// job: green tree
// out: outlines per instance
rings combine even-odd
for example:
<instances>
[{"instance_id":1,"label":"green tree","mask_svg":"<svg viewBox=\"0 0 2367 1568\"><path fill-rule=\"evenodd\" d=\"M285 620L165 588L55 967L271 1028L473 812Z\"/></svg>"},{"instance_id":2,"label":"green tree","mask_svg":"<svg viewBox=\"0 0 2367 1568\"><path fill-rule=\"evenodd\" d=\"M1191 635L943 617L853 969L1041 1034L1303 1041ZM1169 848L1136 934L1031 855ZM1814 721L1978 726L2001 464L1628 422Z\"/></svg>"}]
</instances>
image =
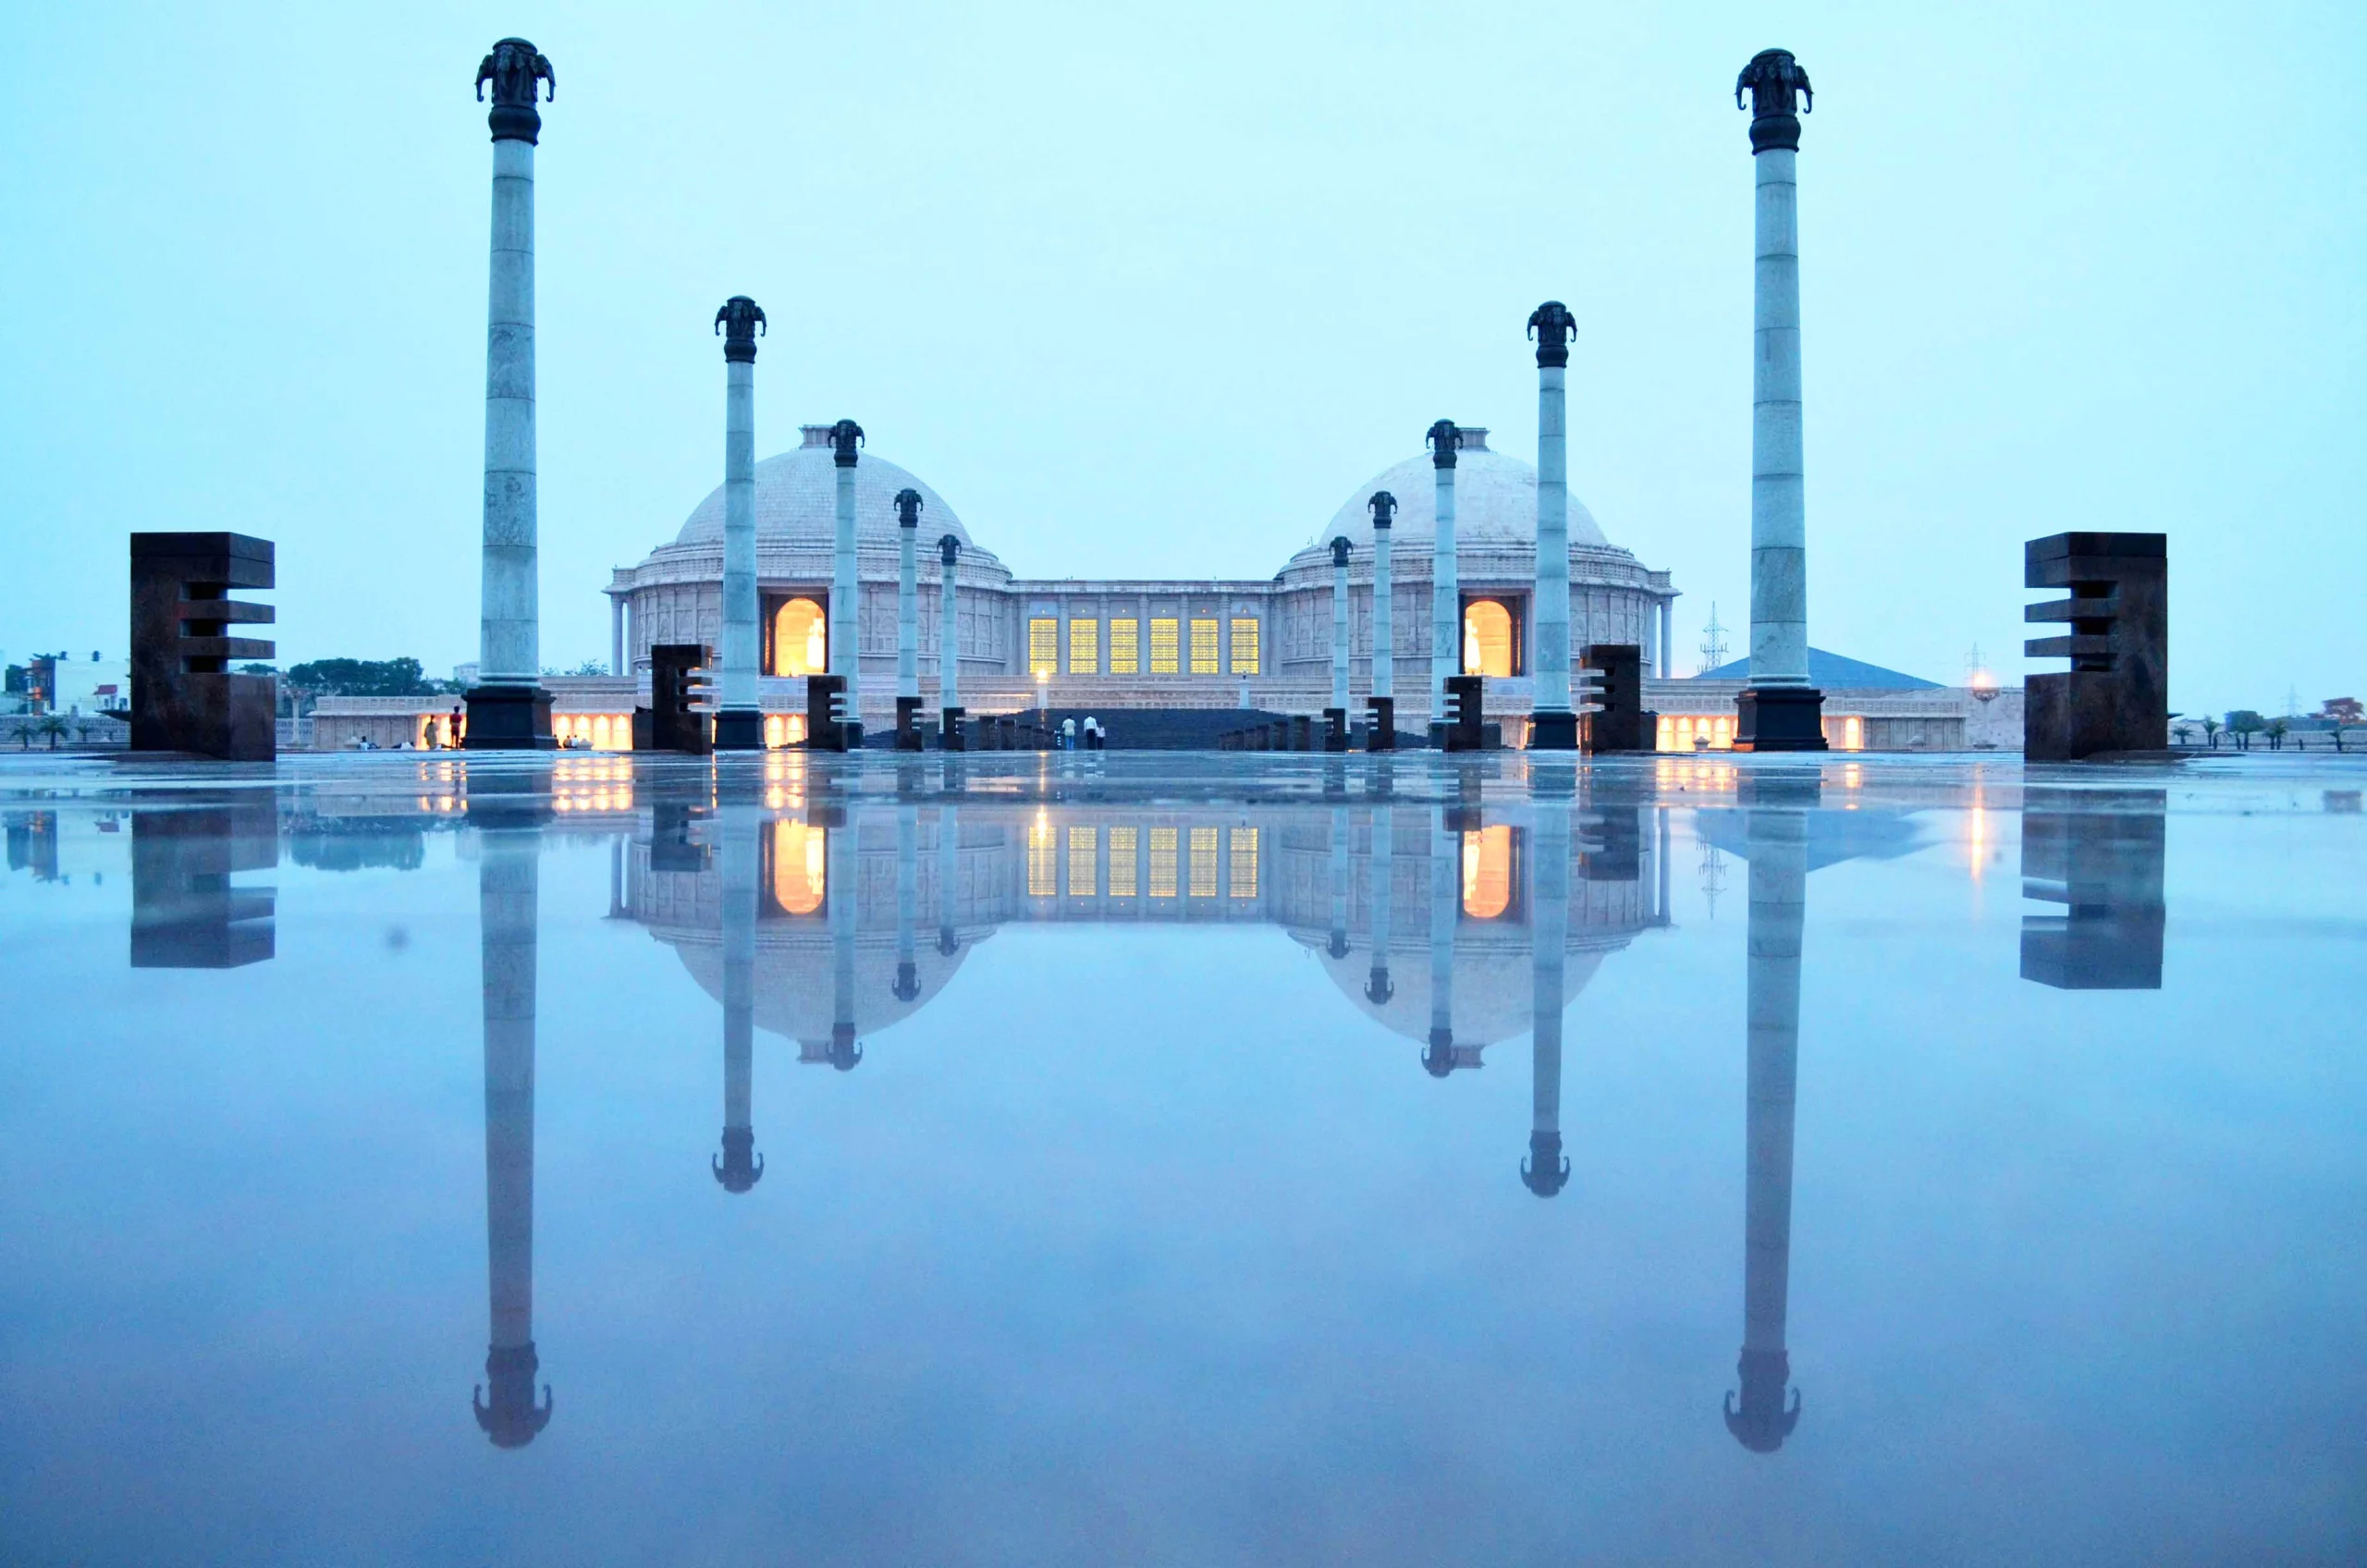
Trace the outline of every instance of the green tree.
<instances>
[{"instance_id":1,"label":"green tree","mask_svg":"<svg viewBox=\"0 0 2367 1568\"><path fill-rule=\"evenodd\" d=\"M2239 749L2250 750L2250 737L2260 732L2266 728L2265 719L2255 710L2231 710L2226 717L2226 728L2237 739Z\"/></svg>"},{"instance_id":2,"label":"green tree","mask_svg":"<svg viewBox=\"0 0 2367 1568\"><path fill-rule=\"evenodd\" d=\"M2272 750L2281 750L2282 741L2288 732L2288 725L2286 719L2280 717L2267 722L2263 728L2269 739Z\"/></svg>"},{"instance_id":3,"label":"green tree","mask_svg":"<svg viewBox=\"0 0 2367 1568\"><path fill-rule=\"evenodd\" d=\"M58 741L67 734L67 726L64 720L54 716L42 718L36 727L38 732L46 737L49 742L48 749L54 752L57 747Z\"/></svg>"},{"instance_id":4,"label":"green tree","mask_svg":"<svg viewBox=\"0 0 2367 1568\"><path fill-rule=\"evenodd\" d=\"M2360 699L2353 697L2340 697L2325 700L2322 704L2320 717L2333 721L2338 726L2358 726L2367 723L2367 708L2363 708Z\"/></svg>"},{"instance_id":5,"label":"green tree","mask_svg":"<svg viewBox=\"0 0 2367 1568\"><path fill-rule=\"evenodd\" d=\"M334 658L308 661L289 667L285 682L293 689L318 694L366 696L410 696L437 694L440 684L427 680L417 658L405 657L385 660Z\"/></svg>"},{"instance_id":6,"label":"green tree","mask_svg":"<svg viewBox=\"0 0 2367 1568\"><path fill-rule=\"evenodd\" d=\"M2207 745L2212 749L2215 749L2217 735L2223 726L2221 720L2214 717L2207 717L2201 721L2206 737Z\"/></svg>"},{"instance_id":7,"label":"green tree","mask_svg":"<svg viewBox=\"0 0 2367 1568\"><path fill-rule=\"evenodd\" d=\"M2173 736L2181 746L2190 744L2194 728L2191 724L2180 723L2173 728Z\"/></svg>"}]
</instances>

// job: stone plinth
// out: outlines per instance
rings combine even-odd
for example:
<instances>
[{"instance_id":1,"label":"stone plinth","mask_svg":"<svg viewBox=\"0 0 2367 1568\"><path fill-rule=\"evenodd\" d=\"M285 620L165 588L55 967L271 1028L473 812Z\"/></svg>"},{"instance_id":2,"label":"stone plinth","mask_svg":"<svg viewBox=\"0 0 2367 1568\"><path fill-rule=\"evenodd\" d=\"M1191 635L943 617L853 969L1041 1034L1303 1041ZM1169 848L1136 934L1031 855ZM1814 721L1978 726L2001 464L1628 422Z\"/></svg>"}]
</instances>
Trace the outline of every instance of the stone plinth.
<instances>
[{"instance_id":1,"label":"stone plinth","mask_svg":"<svg viewBox=\"0 0 2367 1568\"><path fill-rule=\"evenodd\" d=\"M2066 634L2027 641L2028 656L2068 658L2069 671L2032 675L2026 683L2025 753L2030 761L2074 761L2100 753L2157 751L2167 747L2166 537L2161 533L2067 533L2031 541L2026 545L2025 587L2067 589L2070 597L2027 606L2026 622L2060 624Z\"/></svg>"},{"instance_id":2,"label":"stone plinth","mask_svg":"<svg viewBox=\"0 0 2367 1568\"><path fill-rule=\"evenodd\" d=\"M1460 674L1444 678L1445 717L1437 727L1441 749L1451 752L1475 752L1484 749L1483 676Z\"/></svg>"},{"instance_id":3,"label":"stone plinth","mask_svg":"<svg viewBox=\"0 0 2367 1568\"><path fill-rule=\"evenodd\" d=\"M134 533L130 537L131 750L184 752L239 761L271 761L276 749L274 684L269 677L229 673L232 660L272 660L276 645L269 641L228 634L236 628L273 622L272 607L230 599L232 588L271 589L275 584L275 547L270 541L230 533Z\"/></svg>"},{"instance_id":4,"label":"stone plinth","mask_svg":"<svg viewBox=\"0 0 2367 1568\"><path fill-rule=\"evenodd\" d=\"M645 743L637 714L634 739L636 749L705 754L710 748L707 716L695 705L705 692L702 677L709 656L705 646L695 643L670 643L653 645L651 698Z\"/></svg>"},{"instance_id":5,"label":"stone plinth","mask_svg":"<svg viewBox=\"0 0 2367 1568\"><path fill-rule=\"evenodd\" d=\"M1600 708L1588 716L1588 750L1599 753L1630 753L1655 749L1655 738L1646 725L1642 701L1642 649L1637 643L1597 643L1588 645L1584 654L1585 668L1598 675L1594 695Z\"/></svg>"}]
</instances>

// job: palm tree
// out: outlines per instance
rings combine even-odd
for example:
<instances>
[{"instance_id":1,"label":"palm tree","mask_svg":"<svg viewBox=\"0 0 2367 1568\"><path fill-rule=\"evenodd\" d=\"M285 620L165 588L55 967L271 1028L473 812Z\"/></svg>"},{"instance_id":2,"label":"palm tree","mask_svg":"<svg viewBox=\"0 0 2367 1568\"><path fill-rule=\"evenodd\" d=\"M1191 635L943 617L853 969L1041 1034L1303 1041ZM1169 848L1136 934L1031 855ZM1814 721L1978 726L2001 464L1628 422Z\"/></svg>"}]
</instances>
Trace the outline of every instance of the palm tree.
<instances>
[{"instance_id":1,"label":"palm tree","mask_svg":"<svg viewBox=\"0 0 2367 1568\"><path fill-rule=\"evenodd\" d=\"M2207 716L2201 722L2210 749L2215 749L2217 734L2222 727L2220 719Z\"/></svg>"},{"instance_id":2,"label":"palm tree","mask_svg":"<svg viewBox=\"0 0 2367 1568\"><path fill-rule=\"evenodd\" d=\"M63 719L51 715L42 719L37 728L39 732L48 738L49 743L48 749L54 752L57 747L58 741L67 734L67 727Z\"/></svg>"},{"instance_id":3,"label":"palm tree","mask_svg":"<svg viewBox=\"0 0 2367 1568\"><path fill-rule=\"evenodd\" d=\"M2267 723L2264 729L2269 738L2272 750L2281 750L2282 740L2287 732L2287 724L2286 719L2279 717Z\"/></svg>"},{"instance_id":4,"label":"palm tree","mask_svg":"<svg viewBox=\"0 0 2367 1568\"><path fill-rule=\"evenodd\" d=\"M2182 723L2174 727L2173 735L2180 745L2190 744L2194 728L2191 724Z\"/></svg>"}]
</instances>

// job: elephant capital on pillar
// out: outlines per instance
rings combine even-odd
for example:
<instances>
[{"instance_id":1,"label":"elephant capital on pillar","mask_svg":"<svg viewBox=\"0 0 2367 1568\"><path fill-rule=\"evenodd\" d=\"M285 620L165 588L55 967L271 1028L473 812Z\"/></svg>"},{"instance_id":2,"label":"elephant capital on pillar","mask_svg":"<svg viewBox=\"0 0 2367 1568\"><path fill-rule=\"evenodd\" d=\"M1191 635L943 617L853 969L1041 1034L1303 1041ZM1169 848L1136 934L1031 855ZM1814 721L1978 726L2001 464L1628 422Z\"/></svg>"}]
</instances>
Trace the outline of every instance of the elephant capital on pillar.
<instances>
[{"instance_id":1,"label":"elephant capital on pillar","mask_svg":"<svg viewBox=\"0 0 2367 1568\"><path fill-rule=\"evenodd\" d=\"M477 100L483 102L487 83L493 85L493 104L488 118L493 141L518 140L532 144L538 141L540 119L536 104L542 85L547 85L549 97L555 100L555 73L549 60L526 40L513 37L499 40L481 62L475 83Z\"/></svg>"},{"instance_id":2,"label":"elephant capital on pillar","mask_svg":"<svg viewBox=\"0 0 2367 1568\"><path fill-rule=\"evenodd\" d=\"M956 535L950 533L940 537L938 545L942 566L950 570L957 564L962 543Z\"/></svg>"},{"instance_id":3,"label":"elephant capital on pillar","mask_svg":"<svg viewBox=\"0 0 2367 1568\"><path fill-rule=\"evenodd\" d=\"M1549 300L1541 303L1527 320L1528 336L1537 342L1536 358L1539 368L1565 367L1568 361L1568 346L1575 330L1575 318L1566 306L1559 300Z\"/></svg>"},{"instance_id":4,"label":"elephant capital on pillar","mask_svg":"<svg viewBox=\"0 0 2367 1568\"><path fill-rule=\"evenodd\" d=\"M1783 1351L1757 1351L1745 1349L1738 1362L1739 1404L1734 1392L1727 1393L1723 1408L1725 1425L1745 1448L1757 1452L1774 1452L1796 1428L1800 1415L1800 1395L1793 1389L1788 1407L1784 1400L1789 1378L1788 1355Z\"/></svg>"},{"instance_id":5,"label":"elephant capital on pillar","mask_svg":"<svg viewBox=\"0 0 2367 1568\"><path fill-rule=\"evenodd\" d=\"M1550 1198L1559 1194L1568 1182L1571 1170L1570 1161L1564 1153L1560 1133L1553 1132L1531 1132L1529 1142L1529 1156L1520 1168L1523 1184L1537 1196Z\"/></svg>"},{"instance_id":6,"label":"elephant capital on pillar","mask_svg":"<svg viewBox=\"0 0 2367 1568\"><path fill-rule=\"evenodd\" d=\"M521 1346L490 1348L485 1364L487 1381L472 1390L472 1404L477 1423L497 1448L514 1449L525 1446L547 1426L554 1407L549 1385L543 1384L541 1403L535 1402L535 1379L539 1367L538 1357L531 1341Z\"/></svg>"},{"instance_id":7,"label":"elephant capital on pillar","mask_svg":"<svg viewBox=\"0 0 2367 1568\"><path fill-rule=\"evenodd\" d=\"M1736 106L1741 109L1746 91L1752 96L1750 135L1754 153L1775 149L1797 150L1801 129L1797 115L1812 111L1812 91L1808 75L1789 51L1771 48L1755 55L1738 76L1735 86Z\"/></svg>"},{"instance_id":8,"label":"elephant capital on pillar","mask_svg":"<svg viewBox=\"0 0 2367 1568\"><path fill-rule=\"evenodd\" d=\"M1382 490L1375 492L1368 501L1367 508L1373 518L1376 531L1387 531L1392 525L1398 502L1391 492Z\"/></svg>"},{"instance_id":9,"label":"elephant capital on pillar","mask_svg":"<svg viewBox=\"0 0 2367 1568\"><path fill-rule=\"evenodd\" d=\"M833 448L835 467L852 468L858 464L858 447L866 440L862 427L853 420L842 418L830 427L829 436Z\"/></svg>"},{"instance_id":10,"label":"elephant capital on pillar","mask_svg":"<svg viewBox=\"0 0 2367 1568\"><path fill-rule=\"evenodd\" d=\"M734 295L719 309L715 319L715 329L725 336L725 359L731 362L753 362L756 356L756 337L759 331L769 331L766 313L751 298Z\"/></svg>"},{"instance_id":11,"label":"elephant capital on pillar","mask_svg":"<svg viewBox=\"0 0 2367 1568\"><path fill-rule=\"evenodd\" d=\"M1457 455L1462 444L1461 429L1451 420L1440 419L1431 425L1426 435L1426 440L1431 449L1434 467L1443 470L1455 468L1457 462Z\"/></svg>"},{"instance_id":12,"label":"elephant capital on pillar","mask_svg":"<svg viewBox=\"0 0 2367 1568\"><path fill-rule=\"evenodd\" d=\"M1352 549L1351 542L1345 536L1335 536L1330 543L1331 560L1335 568L1344 568L1348 565Z\"/></svg>"},{"instance_id":13,"label":"elephant capital on pillar","mask_svg":"<svg viewBox=\"0 0 2367 1568\"><path fill-rule=\"evenodd\" d=\"M900 527L909 530L916 529L924 503L923 496L914 489L907 487L899 491L893 498Z\"/></svg>"}]
</instances>

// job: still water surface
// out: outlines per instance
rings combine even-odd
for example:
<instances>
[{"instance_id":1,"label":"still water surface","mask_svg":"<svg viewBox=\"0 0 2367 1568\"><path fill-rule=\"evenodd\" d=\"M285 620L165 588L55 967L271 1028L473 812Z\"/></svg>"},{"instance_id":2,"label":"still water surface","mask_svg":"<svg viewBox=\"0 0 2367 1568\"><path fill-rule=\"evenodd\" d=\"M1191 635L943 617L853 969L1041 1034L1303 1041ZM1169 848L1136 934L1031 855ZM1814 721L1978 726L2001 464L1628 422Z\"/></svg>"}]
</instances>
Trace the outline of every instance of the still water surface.
<instances>
[{"instance_id":1,"label":"still water surface","mask_svg":"<svg viewBox=\"0 0 2367 1568\"><path fill-rule=\"evenodd\" d=\"M0 1558L10 1563L2355 1562L2367 1555L2367 1163L2365 767L2269 760L2027 775L2011 761L1348 759L1101 754L931 759L333 758L256 772L17 761L0 772L0 942L10 1015L0 1075Z\"/></svg>"}]
</instances>

